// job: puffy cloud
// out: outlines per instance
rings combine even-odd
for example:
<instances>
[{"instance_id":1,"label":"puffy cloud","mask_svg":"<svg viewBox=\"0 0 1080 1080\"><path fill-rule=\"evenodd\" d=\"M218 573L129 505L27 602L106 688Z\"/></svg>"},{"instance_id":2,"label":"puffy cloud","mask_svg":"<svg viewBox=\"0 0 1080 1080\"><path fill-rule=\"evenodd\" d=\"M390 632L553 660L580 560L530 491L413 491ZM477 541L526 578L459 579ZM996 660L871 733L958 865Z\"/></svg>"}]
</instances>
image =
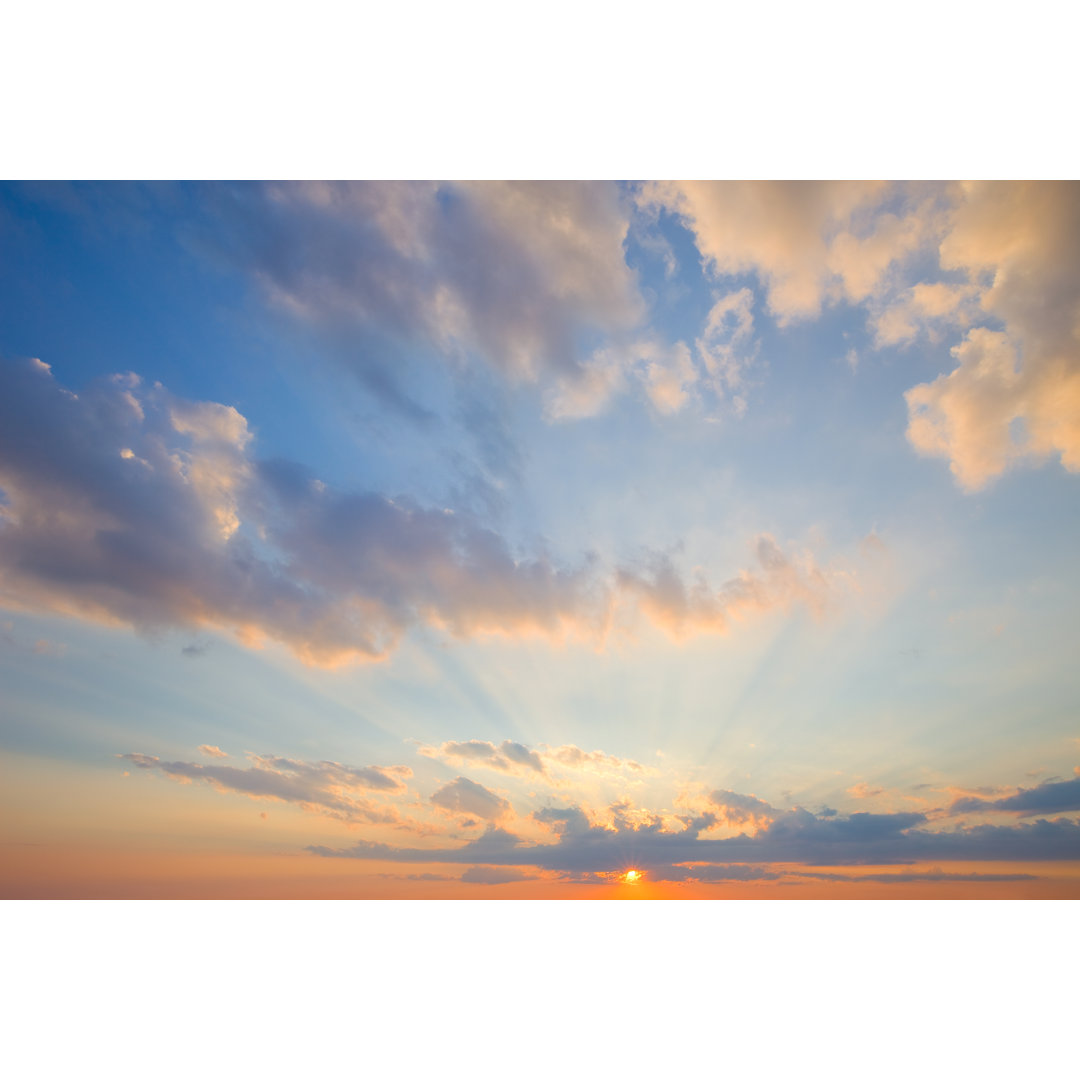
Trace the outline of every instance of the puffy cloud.
<instances>
[{"instance_id":1,"label":"puffy cloud","mask_svg":"<svg viewBox=\"0 0 1080 1080\"><path fill-rule=\"evenodd\" d=\"M908 392L909 440L920 453L947 458L960 485L969 490L979 489L1014 463L1059 458L1067 470L1080 471L1080 188L1075 182L1032 182L888 185L847 182L660 182L643 185L638 194L639 207L672 212L690 229L706 266L717 276L755 274L766 289L769 308L780 324L818 316L824 304L842 300L867 305L877 346L908 345L925 332L936 342L945 332L967 332L955 349L956 369ZM702 360L732 371L731 358L699 342ZM672 383L668 401L675 403L687 382ZM926 277L928 259L938 263Z\"/></svg>"},{"instance_id":2,"label":"puffy cloud","mask_svg":"<svg viewBox=\"0 0 1080 1080\"><path fill-rule=\"evenodd\" d=\"M100 380L76 395L59 385L45 364L0 364L0 568L0 604L149 629L158 627L209 628L231 631L249 645L267 638L282 642L305 661L326 665L385 656L411 626L424 623L459 637L494 634L602 641L616 605L626 601L673 634L727 629L730 617L800 601L817 611L836 593L842 576L818 569L808 557L790 559L766 536L756 545L762 573L744 573L714 593L700 576L688 587L669 560L658 556L647 573L627 568L609 573L587 557L575 568L556 565L546 554L520 554L468 512L419 506L407 498L332 490L295 463L254 459L246 419L229 406L182 401L158 385L146 388L134 374Z\"/></svg>"},{"instance_id":3,"label":"puffy cloud","mask_svg":"<svg viewBox=\"0 0 1080 1080\"><path fill-rule=\"evenodd\" d=\"M1007 811L1017 813L1023 817L1046 813L1060 813L1080 810L1080 775L1075 779L1064 781L1046 781L1032 788L1019 788L1015 794L995 799L971 796L955 800L949 810L954 813L980 813L986 811Z\"/></svg>"},{"instance_id":4,"label":"puffy cloud","mask_svg":"<svg viewBox=\"0 0 1080 1080\"><path fill-rule=\"evenodd\" d=\"M1074 183L987 183L958 185L948 230L939 248L942 269L966 275L969 288L978 288L982 317L997 320L1003 329L975 327L953 351L958 364L952 372L913 388L907 395L910 418L908 436L915 448L924 454L946 457L960 485L976 491L1014 463L1059 457L1066 470L1080 471L1080 186Z\"/></svg>"},{"instance_id":5,"label":"puffy cloud","mask_svg":"<svg viewBox=\"0 0 1080 1080\"><path fill-rule=\"evenodd\" d=\"M295 464L254 461L245 419L228 406L178 401L160 386L144 387L134 375L99 381L77 395L60 387L45 364L0 364L0 544L0 604L141 627L209 627L230 630L251 645L266 636L285 643L306 661L325 664L384 656L408 627L422 621L461 636L490 632L562 635L601 621L607 595L588 565L573 571L557 568L544 557L516 558L503 539L466 514L424 508L375 493L350 494L331 491Z\"/></svg>"},{"instance_id":6,"label":"puffy cloud","mask_svg":"<svg viewBox=\"0 0 1080 1080\"><path fill-rule=\"evenodd\" d=\"M443 786L431 795L430 802L434 805L451 813L469 815L491 822L497 822L511 815L512 809L509 802L487 788L460 775L453 781Z\"/></svg>"},{"instance_id":7,"label":"puffy cloud","mask_svg":"<svg viewBox=\"0 0 1080 1080\"><path fill-rule=\"evenodd\" d=\"M206 756L216 758L222 758L230 756L224 751L214 745L203 744L198 747L199 752Z\"/></svg>"},{"instance_id":8,"label":"puffy cloud","mask_svg":"<svg viewBox=\"0 0 1080 1080\"><path fill-rule=\"evenodd\" d=\"M926 329L953 325L964 327L971 323L976 313L975 306L980 292L974 285L956 285L942 282L916 284L902 294L900 299L883 308L874 319L873 326L877 345L885 346L909 343Z\"/></svg>"},{"instance_id":9,"label":"puffy cloud","mask_svg":"<svg viewBox=\"0 0 1080 1080\"><path fill-rule=\"evenodd\" d=\"M390 343L424 344L451 358L475 354L515 377L534 379L544 372L580 375L581 342L591 336L622 336L638 322L644 309L623 251L629 222L615 184L546 182L414 183L410 182L237 184L202 189L200 202L211 209L209 219L192 233L194 242L254 277L275 305L355 345L367 334L377 335L373 347L348 349L349 362L370 388L390 402L402 400L394 369L402 362Z\"/></svg>"},{"instance_id":10,"label":"puffy cloud","mask_svg":"<svg viewBox=\"0 0 1080 1080\"><path fill-rule=\"evenodd\" d=\"M724 789L716 789L708 795L709 802L720 810L717 821L730 827L737 827L746 825L755 830L767 827L780 813L769 804L753 795L743 794Z\"/></svg>"},{"instance_id":11,"label":"puffy cloud","mask_svg":"<svg viewBox=\"0 0 1080 1080\"><path fill-rule=\"evenodd\" d=\"M678 216L689 227L705 263L716 275L758 274L767 291L769 308L780 323L817 316L828 297L842 294L859 301L872 294L891 265L919 247L925 228L926 211L919 207L900 219L884 205L898 194L887 185L873 182L831 181L762 182L754 181L720 182L687 181L646 183L639 193L639 205L649 209L664 209Z\"/></svg>"},{"instance_id":12,"label":"puffy cloud","mask_svg":"<svg viewBox=\"0 0 1080 1080\"><path fill-rule=\"evenodd\" d=\"M408 766L377 766L355 767L331 761L307 762L273 756L248 755L253 763L249 768L162 760L155 756L138 753L118 755L138 768L158 772L181 782L204 781L219 791L243 794L256 799L267 799L297 804L304 810L320 813L350 823L399 824L402 819L396 808L372 801L365 793L374 792L386 795L399 795L406 791L404 780L413 775ZM203 750L218 750L213 756L225 756L216 748L199 747Z\"/></svg>"}]
</instances>

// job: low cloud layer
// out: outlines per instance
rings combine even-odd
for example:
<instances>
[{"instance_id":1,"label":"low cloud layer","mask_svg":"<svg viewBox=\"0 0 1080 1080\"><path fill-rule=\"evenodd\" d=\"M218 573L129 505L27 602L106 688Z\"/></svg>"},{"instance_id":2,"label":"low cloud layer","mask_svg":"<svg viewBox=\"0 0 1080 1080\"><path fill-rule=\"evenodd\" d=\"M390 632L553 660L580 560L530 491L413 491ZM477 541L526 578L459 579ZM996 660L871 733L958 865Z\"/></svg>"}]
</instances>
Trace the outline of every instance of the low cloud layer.
<instances>
[{"instance_id":1,"label":"low cloud layer","mask_svg":"<svg viewBox=\"0 0 1080 1080\"><path fill-rule=\"evenodd\" d=\"M714 814L684 820L681 829L668 829L660 816L615 814L610 825L595 824L579 806L538 810L532 817L553 831L553 843L531 843L500 828L491 828L482 836L459 847L438 850L405 848L365 840L345 848L311 847L311 852L330 857L430 863L463 863L502 867L523 866L569 874L613 874L634 867L662 880L707 880L708 867L723 867L714 873L733 877L731 868L780 864L811 866L844 866L964 862L1047 862L1080 860L1080 822L1061 818L1011 826L963 825L950 829L932 828L925 813L816 813L800 808L773 812L774 818L756 833L716 839L705 835L718 823Z\"/></svg>"},{"instance_id":2,"label":"low cloud layer","mask_svg":"<svg viewBox=\"0 0 1080 1080\"><path fill-rule=\"evenodd\" d=\"M977 813L989 811L1012 812L1024 817L1080 810L1080 777L1065 781L1047 781L1033 788L1019 788L1015 794L995 799L982 798L976 796L957 799L950 808L953 813Z\"/></svg>"}]
</instances>

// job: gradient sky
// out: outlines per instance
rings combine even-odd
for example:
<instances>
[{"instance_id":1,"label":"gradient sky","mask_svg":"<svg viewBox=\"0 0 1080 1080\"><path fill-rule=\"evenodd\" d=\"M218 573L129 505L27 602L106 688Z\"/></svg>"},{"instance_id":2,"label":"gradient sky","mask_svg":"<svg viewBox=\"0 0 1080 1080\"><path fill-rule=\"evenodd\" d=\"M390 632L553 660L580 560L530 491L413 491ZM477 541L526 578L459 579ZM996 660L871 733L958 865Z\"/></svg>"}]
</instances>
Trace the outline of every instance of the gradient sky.
<instances>
[{"instance_id":1,"label":"gradient sky","mask_svg":"<svg viewBox=\"0 0 1080 1080\"><path fill-rule=\"evenodd\" d=\"M1080 896L1080 188L1074 183L719 183L0 185L0 889L5 896L851 896Z\"/></svg>"}]
</instances>

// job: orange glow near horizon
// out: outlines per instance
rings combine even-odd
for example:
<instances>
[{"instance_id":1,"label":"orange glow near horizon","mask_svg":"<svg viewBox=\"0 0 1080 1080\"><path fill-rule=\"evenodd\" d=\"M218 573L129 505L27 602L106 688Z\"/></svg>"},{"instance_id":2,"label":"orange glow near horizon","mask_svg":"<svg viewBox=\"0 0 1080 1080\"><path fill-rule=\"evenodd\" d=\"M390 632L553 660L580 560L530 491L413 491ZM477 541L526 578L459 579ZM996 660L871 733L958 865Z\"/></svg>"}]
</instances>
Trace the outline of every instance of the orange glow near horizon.
<instances>
[{"instance_id":1,"label":"orange glow near horizon","mask_svg":"<svg viewBox=\"0 0 1080 1080\"><path fill-rule=\"evenodd\" d=\"M623 881L628 884L633 884L638 882L642 879L643 875L640 871L633 869L629 869L623 876Z\"/></svg>"}]
</instances>

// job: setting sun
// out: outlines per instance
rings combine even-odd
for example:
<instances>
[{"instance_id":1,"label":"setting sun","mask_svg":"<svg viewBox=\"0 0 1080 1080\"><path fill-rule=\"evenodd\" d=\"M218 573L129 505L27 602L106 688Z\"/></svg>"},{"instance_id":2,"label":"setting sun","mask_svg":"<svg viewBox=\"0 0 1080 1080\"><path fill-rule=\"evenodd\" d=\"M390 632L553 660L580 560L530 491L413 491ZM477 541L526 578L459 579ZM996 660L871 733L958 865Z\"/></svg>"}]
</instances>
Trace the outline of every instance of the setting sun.
<instances>
[{"instance_id":1,"label":"setting sun","mask_svg":"<svg viewBox=\"0 0 1080 1080\"><path fill-rule=\"evenodd\" d=\"M626 872L623 878L624 882L632 884L641 880L642 875L639 871L631 869Z\"/></svg>"}]
</instances>

